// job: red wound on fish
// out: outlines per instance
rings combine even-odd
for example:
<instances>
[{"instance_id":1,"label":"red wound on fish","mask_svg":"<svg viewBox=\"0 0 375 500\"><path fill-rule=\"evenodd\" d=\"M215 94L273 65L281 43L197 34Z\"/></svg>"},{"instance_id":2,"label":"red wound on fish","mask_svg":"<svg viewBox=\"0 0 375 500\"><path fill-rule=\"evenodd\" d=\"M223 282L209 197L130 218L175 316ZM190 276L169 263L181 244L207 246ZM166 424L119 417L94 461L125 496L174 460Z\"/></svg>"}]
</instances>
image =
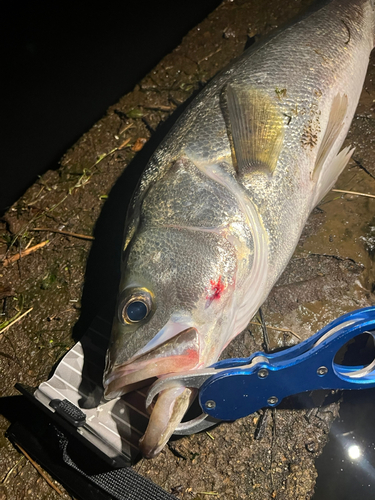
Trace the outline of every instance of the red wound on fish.
<instances>
[{"instance_id":1,"label":"red wound on fish","mask_svg":"<svg viewBox=\"0 0 375 500\"><path fill-rule=\"evenodd\" d=\"M206 297L207 302L205 308L209 307L213 300L221 299L221 295L224 290L225 286L221 279L221 275L216 283L215 280L210 280L210 288L209 292Z\"/></svg>"}]
</instances>

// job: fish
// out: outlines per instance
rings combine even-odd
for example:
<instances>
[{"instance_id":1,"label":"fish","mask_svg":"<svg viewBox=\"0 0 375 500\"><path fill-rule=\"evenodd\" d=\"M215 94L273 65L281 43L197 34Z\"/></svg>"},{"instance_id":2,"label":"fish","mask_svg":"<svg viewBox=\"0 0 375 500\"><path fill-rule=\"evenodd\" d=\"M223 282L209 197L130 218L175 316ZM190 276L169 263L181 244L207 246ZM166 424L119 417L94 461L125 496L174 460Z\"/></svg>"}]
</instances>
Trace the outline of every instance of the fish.
<instances>
[{"instance_id":1,"label":"fish","mask_svg":"<svg viewBox=\"0 0 375 500\"><path fill-rule=\"evenodd\" d=\"M266 298L291 258L309 214L332 187L352 156L353 150L349 147L340 150L354 115L364 82L370 55L375 43L375 13L373 0L332 0L298 21L251 47L214 78L195 98L150 158L128 209L118 299L103 379L105 399L117 398L166 374L199 369L213 364L231 340L244 330ZM180 422L196 394L192 388L175 386L162 391L152 407L148 426L140 444L143 455L151 459L161 451Z\"/></svg>"}]
</instances>

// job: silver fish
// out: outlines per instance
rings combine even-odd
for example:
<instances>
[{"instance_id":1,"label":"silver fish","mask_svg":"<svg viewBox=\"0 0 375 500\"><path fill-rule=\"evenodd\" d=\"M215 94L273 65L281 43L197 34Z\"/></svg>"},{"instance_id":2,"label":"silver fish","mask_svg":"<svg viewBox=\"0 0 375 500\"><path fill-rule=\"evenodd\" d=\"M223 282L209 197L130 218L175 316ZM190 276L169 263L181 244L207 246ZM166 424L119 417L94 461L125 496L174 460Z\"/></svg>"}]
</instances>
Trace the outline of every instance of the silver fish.
<instances>
[{"instance_id":1,"label":"silver fish","mask_svg":"<svg viewBox=\"0 0 375 500\"><path fill-rule=\"evenodd\" d=\"M105 396L109 399L117 397L160 375L207 366L216 361L227 344L244 329L264 301L291 257L310 212L331 188L351 157L353 150L346 148L339 152L356 109L374 42L375 20L373 0L334 0L307 17L249 50L211 81L189 107L153 155L142 177L128 213L117 315L114 319L104 378ZM194 394L189 388L167 389L159 394L141 445L145 457L155 456L163 447L184 415Z\"/></svg>"}]
</instances>

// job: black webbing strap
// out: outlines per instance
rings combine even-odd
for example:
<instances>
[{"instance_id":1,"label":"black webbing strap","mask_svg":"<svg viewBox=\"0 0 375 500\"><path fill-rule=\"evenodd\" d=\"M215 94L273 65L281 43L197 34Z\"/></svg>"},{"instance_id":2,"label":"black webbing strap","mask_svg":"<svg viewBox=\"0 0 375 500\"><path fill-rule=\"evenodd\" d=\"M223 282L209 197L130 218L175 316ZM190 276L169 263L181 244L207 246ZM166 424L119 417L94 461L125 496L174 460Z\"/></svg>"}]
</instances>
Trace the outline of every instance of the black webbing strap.
<instances>
[{"instance_id":1,"label":"black webbing strap","mask_svg":"<svg viewBox=\"0 0 375 500\"><path fill-rule=\"evenodd\" d=\"M116 469L89 475L82 470L72 459L68 453L68 446L69 442L66 436L60 430L56 429L64 462L73 468L113 497L115 500L176 500L176 497L170 494L146 478L140 475L133 469L129 467Z\"/></svg>"},{"instance_id":2,"label":"black webbing strap","mask_svg":"<svg viewBox=\"0 0 375 500\"><path fill-rule=\"evenodd\" d=\"M86 446L74 435L69 432L57 422L57 412L53 413L48 410L41 411L42 405L33 397L31 392L22 386L17 386L24 396L13 397L11 402L7 401L3 410L0 403L0 412L13 421L6 434L12 443L19 445L37 462L69 491L77 500L178 500L175 496L171 495L148 479L140 475L132 467L124 467L115 469L94 450Z\"/></svg>"}]
</instances>

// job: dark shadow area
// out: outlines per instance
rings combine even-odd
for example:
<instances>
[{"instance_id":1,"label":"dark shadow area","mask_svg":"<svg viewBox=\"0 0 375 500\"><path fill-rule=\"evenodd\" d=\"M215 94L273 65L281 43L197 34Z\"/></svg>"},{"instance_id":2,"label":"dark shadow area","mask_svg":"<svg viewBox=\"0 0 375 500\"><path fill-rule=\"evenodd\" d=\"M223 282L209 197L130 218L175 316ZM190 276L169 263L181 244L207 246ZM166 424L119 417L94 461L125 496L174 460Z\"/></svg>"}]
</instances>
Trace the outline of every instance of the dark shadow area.
<instances>
[{"instance_id":1,"label":"dark shadow area","mask_svg":"<svg viewBox=\"0 0 375 500\"><path fill-rule=\"evenodd\" d=\"M59 160L66 150L105 113L107 108L132 89L164 56L175 48L187 32L200 22L219 4L221 0L188 0L184 2L165 0L158 2L138 2L102 3L96 6L88 2L63 2L59 0L47 3L41 1L27 2L22 0L4 5L0 22L0 46L2 65L2 159L0 191L0 216L45 170L57 168Z\"/></svg>"},{"instance_id":2,"label":"dark shadow area","mask_svg":"<svg viewBox=\"0 0 375 500\"><path fill-rule=\"evenodd\" d=\"M350 391L338 391L342 398L340 406L340 416L332 425L329 436L330 439L316 463L318 475L314 496L314 500L351 500L355 498L361 498L361 500L372 500L374 496L375 468L375 429L374 425L375 403L375 389L363 389ZM371 364L375 357L374 339L370 333L363 333L353 339L339 350L334 361L344 366L365 366Z\"/></svg>"},{"instance_id":3,"label":"dark shadow area","mask_svg":"<svg viewBox=\"0 0 375 500\"><path fill-rule=\"evenodd\" d=\"M347 366L365 366L370 364L375 358L375 345L373 336L369 333L365 332L355 337L341 348L337 353L335 357L334 362L340 365Z\"/></svg>"},{"instance_id":4,"label":"dark shadow area","mask_svg":"<svg viewBox=\"0 0 375 500\"><path fill-rule=\"evenodd\" d=\"M343 395L343 401L340 407L340 418L333 423L330 433L330 439L323 452L316 462L318 476L313 500L351 500L355 499L368 500L373 500L374 496L375 470L375 428L374 424L375 404L375 389L370 389L355 391L345 391Z\"/></svg>"},{"instance_id":5,"label":"dark shadow area","mask_svg":"<svg viewBox=\"0 0 375 500\"><path fill-rule=\"evenodd\" d=\"M0 413L11 422L11 427L7 432L10 439L14 444L15 440L11 437L15 437L18 432L13 429L17 429L21 435L21 440L24 432L29 433L30 446L26 445L26 449L32 445L36 445L36 449L43 447L53 461L56 462L60 461L62 457L58 436L58 432L65 432L53 419L53 413L48 411L44 412L40 409L40 404L32 397L30 392L30 397L20 396L16 396L0 398ZM70 437L69 451L78 462L84 464L85 471L89 474L95 474L111 470L110 465L104 462L95 454L76 440L74 437ZM94 460L87 461L87 454L93 455ZM25 448L21 442L21 446Z\"/></svg>"},{"instance_id":6,"label":"dark shadow area","mask_svg":"<svg viewBox=\"0 0 375 500\"><path fill-rule=\"evenodd\" d=\"M140 500L151 498L158 498L165 500L173 500L174 497L141 476L134 470L129 467L114 469L107 463L80 442L67 430L54 421L54 417L48 415L38 407L38 403L34 400L34 405L29 400L30 396L0 398L0 412L12 423L6 434L7 438L17 447L22 449L56 480L64 486L71 495L80 500L108 500L115 499L122 500L127 498L135 492Z\"/></svg>"},{"instance_id":7,"label":"dark shadow area","mask_svg":"<svg viewBox=\"0 0 375 500\"><path fill-rule=\"evenodd\" d=\"M327 406L342 399L342 391L338 391L326 390L322 389L322 390L311 391L294 395L283 399L283 401L276 407L279 409L295 410L304 409L309 409Z\"/></svg>"},{"instance_id":8,"label":"dark shadow area","mask_svg":"<svg viewBox=\"0 0 375 500\"><path fill-rule=\"evenodd\" d=\"M74 329L73 337L76 341L81 340L84 355L83 376L82 382L75 386L80 393L79 408L86 409L95 408L103 402L103 391L102 380L106 350L109 339L112 319L114 315L120 270L122 243L127 207L142 172L152 154L194 96L185 103L181 105L171 117L157 129L146 145L135 157L115 184L110 193L97 222L94 232L95 239L87 263L80 318ZM129 394L125 398L129 403L129 408L139 408L139 411L131 409L127 419L134 428L130 427L130 435L124 427L119 428L119 434L132 443L132 449L123 451L133 461L140 457L137 449L138 441L146 428L148 420L147 416L143 417L144 410L144 398L139 398L137 394ZM43 427L50 425L46 420L50 412L32 397L32 401L44 415L41 419L19 420L18 415L27 413L24 408L17 408L8 418L18 426L23 427L38 440L37 433L43 434ZM69 439L67 452L74 463L85 463L81 460L80 453L85 454L86 442L77 442L74 437ZM61 358L54 366L50 376L57 372L65 380ZM113 410L115 414L124 411L122 407ZM43 442L39 447L42 448L48 444ZM71 381L69 372L66 377ZM139 401L132 401L138 397ZM123 413L117 417L124 417ZM39 462L43 465L43 458ZM65 428L64 418L62 424ZM27 405L27 401L22 402Z\"/></svg>"},{"instance_id":9,"label":"dark shadow area","mask_svg":"<svg viewBox=\"0 0 375 500\"><path fill-rule=\"evenodd\" d=\"M27 420L32 421L33 417L33 413L29 413L31 406L23 396L9 396L7 397L0 398L0 413L8 420L12 423L19 419L24 421L27 414Z\"/></svg>"}]
</instances>

